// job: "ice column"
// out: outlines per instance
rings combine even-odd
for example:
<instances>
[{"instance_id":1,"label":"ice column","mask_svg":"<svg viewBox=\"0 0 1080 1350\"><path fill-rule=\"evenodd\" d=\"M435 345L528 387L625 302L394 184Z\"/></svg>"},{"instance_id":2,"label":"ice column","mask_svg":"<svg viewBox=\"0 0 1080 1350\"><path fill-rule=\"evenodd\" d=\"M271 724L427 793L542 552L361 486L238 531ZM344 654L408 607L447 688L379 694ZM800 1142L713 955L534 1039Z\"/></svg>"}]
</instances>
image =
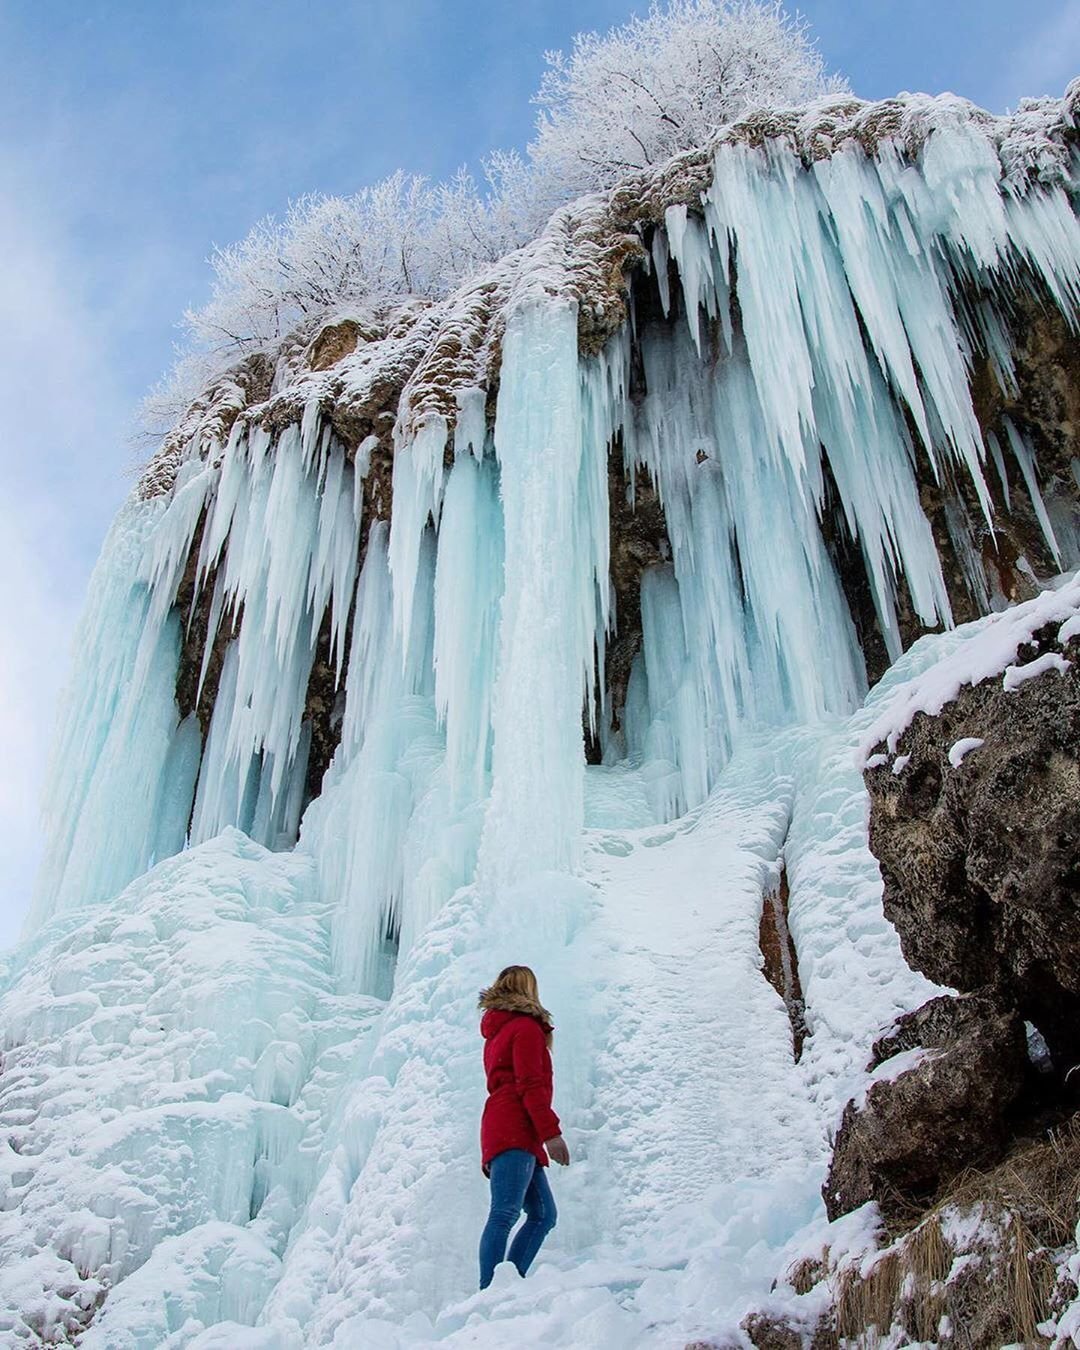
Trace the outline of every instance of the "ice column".
<instances>
[{"instance_id":1,"label":"ice column","mask_svg":"<svg viewBox=\"0 0 1080 1350\"><path fill-rule=\"evenodd\" d=\"M448 781L455 804L479 800L484 794L489 749L496 635L503 580L503 525L498 493L498 468L492 456L479 461L469 452L459 454L448 480L438 542L434 602L435 634L434 659L436 704L439 720L446 727Z\"/></svg>"},{"instance_id":2,"label":"ice column","mask_svg":"<svg viewBox=\"0 0 1080 1350\"><path fill-rule=\"evenodd\" d=\"M583 818L583 701L592 684L597 621L596 539L608 532L606 482L582 454L582 419L575 306L561 301L529 302L510 317L506 333L495 429L505 526L505 580L493 714L493 787L481 845L480 874L483 886L497 889L539 870L572 868L577 857Z\"/></svg>"}]
</instances>

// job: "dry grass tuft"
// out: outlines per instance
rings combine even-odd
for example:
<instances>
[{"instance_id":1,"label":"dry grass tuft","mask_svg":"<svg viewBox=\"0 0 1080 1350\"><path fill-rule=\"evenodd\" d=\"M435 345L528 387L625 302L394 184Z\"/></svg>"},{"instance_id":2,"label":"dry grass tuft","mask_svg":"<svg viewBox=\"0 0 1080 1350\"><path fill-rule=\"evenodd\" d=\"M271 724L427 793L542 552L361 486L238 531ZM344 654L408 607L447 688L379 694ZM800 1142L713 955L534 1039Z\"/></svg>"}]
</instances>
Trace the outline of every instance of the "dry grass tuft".
<instances>
[{"instance_id":1,"label":"dry grass tuft","mask_svg":"<svg viewBox=\"0 0 1080 1350\"><path fill-rule=\"evenodd\" d=\"M805 1295L826 1277L828 1272L828 1252L824 1248L819 1256L805 1258L794 1265L786 1274L785 1280L795 1291L798 1295Z\"/></svg>"},{"instance_id":2,"label":"dry grass tuft","mask_svg":"<svg viewBox=\"0 0 1080 1350\"><path fill-rule=\"evenodd\" d=\"M1061 1254L1073 1247L1080 1192L1080 1118L1079 1114L1044 1139L1022 1146L990 1172L967 1172L888 1247L866 1260L828 1269L828 1254L799 1262L786 1279L801 1294L823 1277L829 1281L839 1345L872 1350L898 1331L916 1342L934 1342L957 1350L1008 1344L1038 1347L1050 1344L1037 1327L1052 1317L1066 1291L1056 1280Z\"/></svg>"}]
</instances>

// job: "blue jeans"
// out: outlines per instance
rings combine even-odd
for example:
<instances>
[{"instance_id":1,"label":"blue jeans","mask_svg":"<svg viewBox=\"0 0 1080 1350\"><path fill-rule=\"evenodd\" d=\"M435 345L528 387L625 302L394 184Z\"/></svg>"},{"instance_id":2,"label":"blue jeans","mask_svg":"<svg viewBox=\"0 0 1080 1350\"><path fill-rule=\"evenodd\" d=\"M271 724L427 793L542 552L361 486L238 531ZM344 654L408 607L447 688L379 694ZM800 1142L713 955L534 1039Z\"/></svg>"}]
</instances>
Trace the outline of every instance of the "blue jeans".
<instances>
[{"instance_id":1,"label":"blue jeans","mask_svg":"<svg viewBox=\"0 0 1080 1350\"><path fill-rule=\"evenodd\" d=\"M555 1226L557 1210L544 1170L530 1151L510 1148L490 1160L491 1208L479 1245L480 1289L486 1288L491 1282L496 1265L504 1259L510 1232L524 1208L526 1221L517 1232L510 1247L509 1258L521 1276L525 1275L547 1234Z\"/></svg>"}]
</instances>

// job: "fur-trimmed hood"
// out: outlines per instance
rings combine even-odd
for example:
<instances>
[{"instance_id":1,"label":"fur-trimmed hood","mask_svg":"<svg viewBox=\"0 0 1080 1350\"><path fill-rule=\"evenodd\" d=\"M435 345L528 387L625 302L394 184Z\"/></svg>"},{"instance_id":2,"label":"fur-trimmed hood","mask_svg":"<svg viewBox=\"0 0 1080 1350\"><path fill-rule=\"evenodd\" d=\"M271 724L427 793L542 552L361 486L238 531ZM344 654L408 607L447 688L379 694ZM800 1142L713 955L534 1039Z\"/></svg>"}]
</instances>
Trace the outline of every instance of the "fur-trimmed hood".
<instances>
[{"instance_id":1,"label":"fur-trimmed hood","mask_svg":"<svg viewBox=\"0 0 1080 1350\"><path fill-rule=\"evenodd\" d=\"M550 1012L537 1002L524 994L486 990L481 993L477 1006L486 1012L499 1012L514 1015L526 1015L532 1017L541 1023L546 1034L553 1032L554 1026ZM505 1019L484 1017L481 1023L481 1032L486 1036L493 1034L497 1024L501 1025Z\"/></svg>"}]
</instances>

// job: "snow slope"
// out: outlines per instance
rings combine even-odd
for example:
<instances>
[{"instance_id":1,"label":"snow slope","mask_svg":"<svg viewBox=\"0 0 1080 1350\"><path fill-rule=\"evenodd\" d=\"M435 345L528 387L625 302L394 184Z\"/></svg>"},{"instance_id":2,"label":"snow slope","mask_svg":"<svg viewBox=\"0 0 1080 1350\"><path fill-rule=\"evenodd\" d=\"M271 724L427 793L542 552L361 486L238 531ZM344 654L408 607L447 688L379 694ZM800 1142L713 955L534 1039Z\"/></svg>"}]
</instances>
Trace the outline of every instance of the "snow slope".
<instances>
[{"instance_id":1,"label":"snow slope","mask_svg":"<svg viewBox=\"0 0 1080 1350\"><path fill-rule=\"evenodd\" d=\"M775 1277L780 1249L819 1212L828 1130L861 1078L867 1044L877 1028L933 991L907 968L880 912L879 881L861 829L866 803L852 760L857 728L843 722L761 738L735 757L705 805L668 827L588 830L581 876L540 875L494 899L463 889L418 939L389 1002L333 993L326 912L314 900L310 859L268 852L233 831L162 864L106 906L71 911L57 932L16 954L0 1013L6 1036L1 1118L23 1151L7 1146L2 1232L4 1324L14 1344L69 1322L113 1285L85 1347L491 1344L664 1345L732 1324ZM532 962L556 1017L557 1097L575 1162L554 1178L561 1220L527 1284L500 1277L489 1292L469 1297L486 1196L474 1139L483 1094L474 992L508 959ZM756 935L763 898L784 849L812 1037L796 1065L785 1008L762 974Z\"/></svg>"}]
</instances>

